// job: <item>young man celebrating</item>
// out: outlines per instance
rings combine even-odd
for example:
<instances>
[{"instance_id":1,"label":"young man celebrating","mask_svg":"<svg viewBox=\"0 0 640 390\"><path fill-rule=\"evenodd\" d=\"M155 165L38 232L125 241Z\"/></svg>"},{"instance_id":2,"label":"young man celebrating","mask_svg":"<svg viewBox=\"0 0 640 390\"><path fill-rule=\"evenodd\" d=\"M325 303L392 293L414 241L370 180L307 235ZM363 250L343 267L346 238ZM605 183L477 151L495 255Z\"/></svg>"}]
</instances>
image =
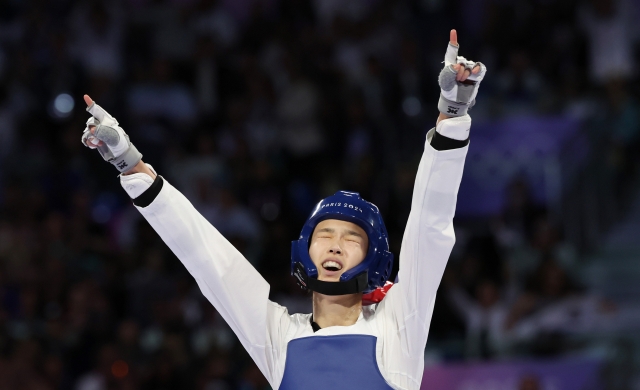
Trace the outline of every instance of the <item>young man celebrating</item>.
<instances>
[{"instance_id":1,"label":"young man celebrating","mask_svg":"<svg viewBox=\"0 0 640 390\"><path fill-rule=\"evenodd\" d=\"M386 284L394 257L389 251L386 228L376 206L361 199L357 193L341 191L319 202L304 225L299 239L292 243L291 272L302 287L313 291L313 313L289 315L287 309L268 300L269 285L241 254L212 226L198 212L185 197L141 160L142 156L133 145L116 120L85 95L87 110L91 115L82 138L83 144L96 149L121 172L121 183L137 208L194 277L202 292L228 323L274 389L419 389L422 379L425 347L437 289L455 239L452 222L468 144L471 120L466 111L475 103L478 87L486 72L484 65L459 57L456 31L452 29L445 59L445 66L439 77L441 95L438 107L441 112L435 129L429 130L416 178L410 213L400 252L399 281L377 305L362 306L362 295Z\"/></svg>"}]
</instances>

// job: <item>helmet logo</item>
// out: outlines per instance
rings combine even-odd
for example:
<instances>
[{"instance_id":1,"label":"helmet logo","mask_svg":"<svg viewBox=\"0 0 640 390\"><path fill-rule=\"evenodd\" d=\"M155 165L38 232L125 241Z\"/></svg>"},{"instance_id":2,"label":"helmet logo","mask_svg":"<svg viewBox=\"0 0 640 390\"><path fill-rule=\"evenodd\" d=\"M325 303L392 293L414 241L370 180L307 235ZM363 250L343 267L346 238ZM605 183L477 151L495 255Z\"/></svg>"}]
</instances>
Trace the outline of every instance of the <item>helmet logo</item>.
<instances>
[{"instance_id":1,"label":"helmet logo","mask_svg":"<svg viewBox=\"0 0 640 390\"><path fill-rule=\"evenodd\" d=\"M352 204L339 202L333 202L331 203L324 204L319 208L332 207L343 207L347 208L352 209L361 213L363 212L362 208L356 206Z\"/></svg>"}]
</instances>

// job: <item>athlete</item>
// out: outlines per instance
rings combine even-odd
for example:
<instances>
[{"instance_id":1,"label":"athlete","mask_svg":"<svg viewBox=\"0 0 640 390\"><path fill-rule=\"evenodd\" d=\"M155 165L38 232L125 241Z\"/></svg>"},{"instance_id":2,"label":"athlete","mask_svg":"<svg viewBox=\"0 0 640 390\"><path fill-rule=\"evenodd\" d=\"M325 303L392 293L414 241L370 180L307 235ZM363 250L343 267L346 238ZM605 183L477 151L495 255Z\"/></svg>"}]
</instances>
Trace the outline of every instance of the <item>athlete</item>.
<instances>
[{"instance_id":1,"label":"athlete","mask_svg":"<svg viewBox=\"0 0 640 390\"><path fill-rule=\"evenodd\" d=\"M438 106L440 113L435 128L428 132L414 187L411 210L402 242L398 280L378 304L362 306L363 295L381 287L387 282L394 257L389 251L386 228L376 206L360 198L357 193L341 191L319 202L303 227L299 239L292 242L291 272L303 288L313 291L313 313L289 315L286 308L268 300L269 285L241 254L201 215L184 196L146 164L116 120L86 95L87 111L92 114L82 137L83 144L99 150L102 156L119 170L121 183L136 207L194 277L202 292L228 323L274 389L419 389L422 381L425 347L437 289L455 240L452 221L469 141L470 118L466 111L474 104L479 85L486 72L485 66L458 56L457 32L452 29L445 59L445 65L439 76L441 94Z\"/></svg>"}]
</instances>

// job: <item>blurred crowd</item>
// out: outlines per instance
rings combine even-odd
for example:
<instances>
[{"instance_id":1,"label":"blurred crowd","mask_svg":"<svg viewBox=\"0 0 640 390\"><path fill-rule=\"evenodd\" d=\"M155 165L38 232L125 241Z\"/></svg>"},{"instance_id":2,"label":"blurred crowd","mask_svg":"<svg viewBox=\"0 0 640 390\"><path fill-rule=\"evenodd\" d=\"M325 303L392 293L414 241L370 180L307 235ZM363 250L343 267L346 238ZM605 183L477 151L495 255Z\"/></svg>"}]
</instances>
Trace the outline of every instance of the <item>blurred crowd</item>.
<instances>
[{"instance_id":1,"label":"blurred crowd","mask_svg":"<svg viewBox=\"0 0 640 390\"><path fill-rule=\"evenodd\" d=\"M268 385L221 317L200 293L193 279L131 205L111 166L79 142L87 117L81 97L85 92L118 119L148 163L186 195L201 213L249 259L271 284L271 297L294 312L309 312L311 304L289 275L290 245L315 201L340 189L356 191L379 206L384 215L393 252L397 254L410 205L413 182L427 130L436 122L437 78L451 27L457 29L463 56L485 62L489 71L471 115L478 121L521 115L561 115L579 118L593 141L602 146L604 163L618 166L621 175L629 173L627 160L635 158L640 132L640 108L633 92L637 77L640 8L633 1L445 0L0 0L0 390L93 389L268 389ZM580 261L578 253L564 239L556 217L531 198L526 177L514 177L502 213L479 222L457 221L458 242L444 277L432 323L429 345L440 346L441 360L485 359L532 354L550 356L566 351L565 334L608 328L616 305L581 288L572 275ZM459 340L464 347L452 347L448 340Z\"/></svg>"}]
</instances>

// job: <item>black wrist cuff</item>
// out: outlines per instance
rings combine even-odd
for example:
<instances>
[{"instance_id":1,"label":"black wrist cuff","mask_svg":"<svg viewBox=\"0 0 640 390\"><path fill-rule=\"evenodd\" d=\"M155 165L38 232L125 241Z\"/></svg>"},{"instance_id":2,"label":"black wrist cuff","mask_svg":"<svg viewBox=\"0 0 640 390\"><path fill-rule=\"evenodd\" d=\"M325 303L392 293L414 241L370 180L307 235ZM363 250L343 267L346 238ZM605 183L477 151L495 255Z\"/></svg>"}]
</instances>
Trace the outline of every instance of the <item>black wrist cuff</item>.
<instances>
[{"instance_id":1,"label":"black wrist cuff","mask_svg":"<svg viewBox=\"0 0 640 390\"><path fill-rule=\"evenodd\" d=\"M141 207L146 207L153 202L160 192L163 186L164 181L160 175L157 175L154 181L150 187L144 192L139 196L133 200L134 205Z\"/></svg>"},{"instance_id":2,"label":"black wrist cuff","mask_svg":"<svg viewBox=\"0 0 640 390\"><path fill-rule=\"evenodd\" d=\"M434 131L431 141L431 146L435 149L439 151L454 149L460 148L465 146L469 144L469 137L465 140L456 140L445 136L441 134L436 131Z\"/></svg>"}]
</instances>

